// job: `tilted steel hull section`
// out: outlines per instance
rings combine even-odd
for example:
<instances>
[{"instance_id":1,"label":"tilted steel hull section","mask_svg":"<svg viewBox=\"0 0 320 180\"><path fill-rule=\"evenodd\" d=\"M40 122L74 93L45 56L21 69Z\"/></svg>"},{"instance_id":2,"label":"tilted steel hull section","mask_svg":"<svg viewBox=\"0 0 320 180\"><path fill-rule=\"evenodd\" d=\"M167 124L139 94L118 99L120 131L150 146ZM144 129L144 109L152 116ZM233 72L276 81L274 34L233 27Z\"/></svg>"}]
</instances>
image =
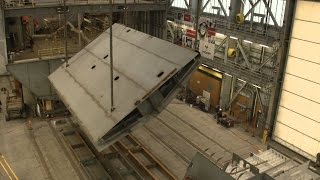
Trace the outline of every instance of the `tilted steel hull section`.
<instances>
[{"instance_id":1,"label":"tilted steel hull section","mask_svg":"<svg viewBox=\"0 0 320 180\"><path fill-rule=\"evenodd\" d=\"M69 66L62 65L48 77L60 97L72 113L78 120L81 127L98 150L101 151L134 128L144 123L163 110L172 99L189 77L192 71L196 69L200 63L198 59L198 53L175 45L119 24L113 24L113 31L114 71L114 102L115 110L111 112L110 93L110 73L109 30L106 31L77 54L69 60Z\"/></svg>"}]
</instances>

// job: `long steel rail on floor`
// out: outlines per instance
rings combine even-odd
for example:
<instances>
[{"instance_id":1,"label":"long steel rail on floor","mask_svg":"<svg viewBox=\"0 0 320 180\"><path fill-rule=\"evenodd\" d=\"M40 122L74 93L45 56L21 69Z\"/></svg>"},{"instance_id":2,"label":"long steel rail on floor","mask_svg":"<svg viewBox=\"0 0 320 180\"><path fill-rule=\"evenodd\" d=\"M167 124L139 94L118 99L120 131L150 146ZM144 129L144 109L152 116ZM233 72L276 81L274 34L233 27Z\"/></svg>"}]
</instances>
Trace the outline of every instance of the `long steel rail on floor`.
<instances>
[{"instance_id":1,"label":"long steel rail on floor","mask_svg":"<svg viewBox=\"0 0 320 180\"><path fill-rule=\"evenodd\" d=\"M95 151L87 140L87 139L80 129L73 124L70 119L66 118L67 121L64 122L59 125L60 122L56 123L56 128L62 136L64 140L76 158L80 163L82 168L91 180L99 178L108 179L126 179L130 176L130 179L163 179L176 180L177 178L168 168L147 149L133 136L130 134L116 142L107 149L101 152Z\"/></svg>"}]
</instances>

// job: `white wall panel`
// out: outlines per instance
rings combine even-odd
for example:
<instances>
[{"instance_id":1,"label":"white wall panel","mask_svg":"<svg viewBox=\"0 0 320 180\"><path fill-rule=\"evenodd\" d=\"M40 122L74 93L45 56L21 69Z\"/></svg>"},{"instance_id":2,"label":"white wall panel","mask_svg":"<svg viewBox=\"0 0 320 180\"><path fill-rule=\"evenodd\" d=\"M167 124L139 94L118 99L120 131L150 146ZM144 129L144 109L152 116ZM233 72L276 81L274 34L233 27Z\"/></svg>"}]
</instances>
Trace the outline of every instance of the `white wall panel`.
<instances>
[{"instance_id":1,"label":"white wall panel","mask_svg":"<svg viewBox=\"0 0 320 180\"><path fill-rule=\"evenodd\" d=\"M313 121L304 116L300 115L289 110L285 108L281 107L279 109L279 113L278 118L279 116L279 122L292 128L298 130L302 133L314 138L315 139L319 141L320 141L320 134L318 130L320 127L320 123L315 121Z\"/></svg>"},{"instance_id":2,"label":"white wall panel","mask_svg":"<svg viewBox=\"0 0 320 180\"><path fill-rule=\"evenodd\" d=\"M307 60L311 61L312 62L320 64L320 54L319 56L320 50L320 44L314 43L312 43L305 41L297 39L292 39L291 38L289 55L292 56Z\"/></svg>"},{"instance_id":3,"label":"white wall panel","mask_svg":"<svg viewBox=\"0 0 320 180\"><path fill-rule=\"evenodd\" d=\"M314 93L316 92L320 92L320 85L313 82L307 81L305 80L289 74L286 74L285 77L284 86L283 84L283 89L289 91L293 93L304 97L308 99L311 99L319 103L320 103L320 93Z\"/></svg>"},{"instance_id":4,"label":"white wall panel","mask_svg":"<svg viewBox=\"0 0 320 180\"><path fill-rule=\"evenodd\" d=\"M315 161L317 153L320 153L320 58L319 54L320 50L320 18L319 14L320 10L320 2L298 1L290 44L289 54L285 71L285 76L281 94L280 101L273 133L273 139L282 144L308 158Z\"/></svg>"},{"instance_id":5,"label":"white wall panel","mask_svg":"<svg viewBox=\"0 0 320 180\"><path fill-rule=\"evenodd\" d=\"M320 18L319 14L320 4L318 2L314 2L298 1L298 7L300 8L297 8L295 18L297 19L309 21L318 22L320 23Z\"/></svg>"},{"instance_id":6,"label":"white wall panel","mask_svg":"<svg viewBox=\"0 0 320 180\"><path fill-rule=\"evenodd\" d=\"M282 92L281 98L280 105L285 107L293 111L297 112L301 114L317 121L320 122L320 104L309 100L304 98L288 92L284 90Z\"/></svg>"},{"instance_id":7,"label":"white wall panel","mask_svg":"<svg viewBox=\"0 0 320 180\"><path fill-rule=\"evenodd\" d=\"M320 24L318 23L311 22L298 20L295 20L293 28L292 37L295 38L301 39L312 42L319 43L320 43L320 34L319 36L320 30Z\"/></svg>"},{"instance_id":8,"label":"white wall panel","mask_svg":"<svg viewBox=\"0 0 320 180\"><path fill-rule=\"evenodd\" d=\"M292 74L299 77L312 81L319 83L320 83L320 65L315 64L310 62L298 59L299 58L291 57L289 55L286 71L286 73Z\"/></svg>"},{"instance_id":9,"label":"white wall panel","mask_svg":"<svg viewBox=\"0 0 320 180\"><path fill-rule=\"evenodd\" d=\"M315 160L315 154L320 151L319 147L320 145L319 141L313 139L287 126L277 122L277 126L275 127L274 134L274 139L282 144L299 153L306 156L308 158L312 160Z\"/></svg>"}]
</instances>

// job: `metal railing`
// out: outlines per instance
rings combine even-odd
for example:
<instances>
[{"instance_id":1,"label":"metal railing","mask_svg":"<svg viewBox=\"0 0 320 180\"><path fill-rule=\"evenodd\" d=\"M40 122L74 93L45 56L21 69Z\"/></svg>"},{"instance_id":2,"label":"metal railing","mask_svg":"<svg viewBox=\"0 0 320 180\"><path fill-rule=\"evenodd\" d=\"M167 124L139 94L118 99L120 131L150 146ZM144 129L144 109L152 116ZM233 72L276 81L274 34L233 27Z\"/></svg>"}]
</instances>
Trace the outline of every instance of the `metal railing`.
<instances>
[{"instance_id":1,"label":"metal railing","mask_svg":"<svg viewBox=\"0 0 320 180\"><path fill-rule=\"evenodd\" d=\"M59 48L54 48L42 49L38 50L38 55L39 59L41 59L45 57L52 57L60 55L64 55L65 53L65 48L63 47L57 47ZM75 53L79 51L79 48L77 47L68 47L68 53Z\"/></svg>"},{"instance_id":2,"label":"metal railing","mask_svg":"<svg viewBox=\"0 0 320 180\"><path fill-rule=\"evenodd\" d=\"M110 4L110 1L111 1L111 4L142 4L149 3L147 4L158 3L165 3L165 0L71 0L66 0L66 5L76 5L95 4ZM63 0L48 0L44 2L41 0L11 0L9 1L5 1L5 8L11 8L25 6L33 7L42 6L50 6L63 5Z\"/></svg>"},{"instance_id":3,"label":"metal railing","mask_svg":"<svg viewBox=\"0 0 320 180\"><path fill-rule=\"evenodd\" d=\"M65 48L61 47L63 48L56 48L44 49L38 50L38 55L40 59L44 57L48 57L58 55L64 54L65 52Z\"/></svg>"}]
</instances>

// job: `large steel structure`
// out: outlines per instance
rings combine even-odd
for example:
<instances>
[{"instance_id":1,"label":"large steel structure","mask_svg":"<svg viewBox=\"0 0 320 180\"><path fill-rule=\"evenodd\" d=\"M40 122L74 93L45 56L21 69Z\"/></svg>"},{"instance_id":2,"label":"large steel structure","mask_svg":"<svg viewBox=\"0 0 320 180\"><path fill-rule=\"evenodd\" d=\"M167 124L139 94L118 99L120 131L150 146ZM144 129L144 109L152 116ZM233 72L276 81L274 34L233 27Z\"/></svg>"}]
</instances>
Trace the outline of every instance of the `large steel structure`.
<instances>
[{"instance_id":1,"label":"large steel structure","mask_svg":"<svg viewBox=\"0 0 320 180\"><path fill-rule=\"evenodd\" d=\"M317 111L319 102L317 94L307 91L318 88L317 69L318 63L316 53L319 49L317 35L312 29L317 29L319 23L318 16L314 14L319 8L318 2L313 2L293 0L207 0L189 1L185 0L149 1L133 0L113 1L109 4L110 0L103 1L90 0L86 1L73 1L67 2L69 16L81 18L84 13L108 13L112 11L124 15L121 22L132 28L160 38L166 38L173 43L177 35L175 28L182 26L195 30L195 44L193 48L197 48L200 30L199 23L206 21L211 25L215 32L213 58L200 57L205 66L220 70L223 74L221 95L221 106L228 110L240 94L246 94L250 99L250 114L253 114L257 106L261 107L263 120L259 126L268 135L273 134L273 126L276 121L273 139L314 161L319 150L319 139L317 131L318 124ZM9 71L27 87L33 91L36 96L44 98L52 97L55 93L46 76L52 72L61 64L62 55L48 58L36 58L32 60L11 63L7 66ZM43 3L39 0L29 4L14 4L2 2L0 12L0 23L4 24L5 18L17 18L23 16L57 15L61 13L62 3ZM0 74L6 73L7 60L5 26L0 26ZM41 68L42 76L36 76L32 70ZM309 111L304 107L297 106L301 104L307 104L315 110ZM190 15L191 19L189 23L184 23L184 15ZM236 56L229 56L229 50L234 50ZM302 89L294 84L298 82L304 85ZM313 144L310 148L303 147L303 144ZM289 134L295 134L298 138L290 138ZM71 28L75 30L80 30L80 26ZM46 89L37 85L46 84ZM297 12L295 17L294 12L297 5ZM288 66L287 64L287 55L289 51ZM306 31L303 27L308 29L307 33L300 33ZM311 8L306 4L313 4ZM288 119L295 119L289 123ZM300 122L306 122L303 126ZM291 40L290 51L289 44Z\"/></svg>"},{"instance_id":2,"label":"large steel structure","mask_svg":"<svg viewBox=\"0 0 320 180\"><path fill-rule=\"evenodd\" d=\"M177 0L173 0L169 2L168 19L170 20L167 24L169 40L175 41L177 34L173 29L182 28L194 29L196 33L201 32L196 23L206 21L215 30L216 34L214 40L215 44L214 55L214 59L203 58L203 62L208 66L220 70L223 74L223 90L220 95L221 102L221 106L228 110L239 94L244 93L251 97L250 114L254 114L257 104L262 108L262 119L259 132L267 132L271 133L274 117L276 104L283 71L283 66L285 62L289 36L291 29L292 16L296 2L279 0L279 1L254 0L244 1L232 0L228 1L216 0L191 1ZM184 14L191 14L193 22L189 23L184 21ZM235 49L235 57L228 56L229 49ZM240 21L236 18L243 17Z\"/></svg>"},{"instance_id":3,"label":"large steel structure","mask_svg":"<svg viewBox=\"0 0 320 180\"><path fill-rule=\"evenodd\" d=\"M198 53L178 46L119 24L112 25L113 32L113 38L114 64L110 64L110 51L109 38L110 28L106 31L70 59L68 66L62 65L49 76L49 79L58 93L61 99L69 109L75 117L79 120L79 124L92 142L98 151L101 151L131 131L135 126L143 124L162 111L175 96L191 74L199 65ZM110 96L110 85L111 81L113 82L114 98L114 105ZM110 79L110 71L114 68L114 79ZM110 70L108 67L115 66Z\"/></svg>"}]
</instances>

